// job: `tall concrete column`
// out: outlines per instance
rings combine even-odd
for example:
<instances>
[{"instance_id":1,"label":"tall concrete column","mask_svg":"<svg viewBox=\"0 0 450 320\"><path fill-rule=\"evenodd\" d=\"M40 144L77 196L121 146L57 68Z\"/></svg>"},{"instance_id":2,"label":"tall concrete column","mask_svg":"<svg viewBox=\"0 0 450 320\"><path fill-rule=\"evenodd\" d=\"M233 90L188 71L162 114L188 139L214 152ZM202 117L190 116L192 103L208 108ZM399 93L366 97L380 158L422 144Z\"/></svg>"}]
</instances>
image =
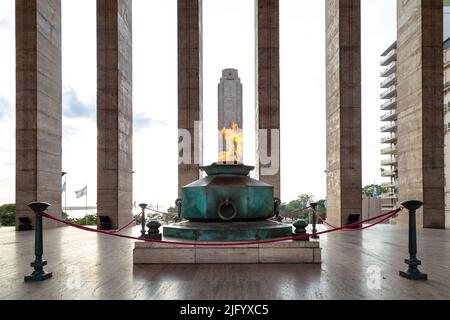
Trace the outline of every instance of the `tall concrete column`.
<instances>
[{"instance_id":1,"label":"tall concrete column","mask_svg":"<svg viewBox=\"0 0 450 320\"><path fill-rule=\"evenodd\" d=\"M349 214L361 214L362 210L361 142L361 21L360 0L326 0L326 99L327 165L327 216L330 223L338 226L347 224Z\"/></svg>"},{"instance_id":2,"label":"tall concrete column","mask_svg":"<svg viewBox=\"0 0 450 320\"><path fill-rule=\"evenodd\" d=\"M97 204L99 216L110 216L114 229L128 222L132 217L132 184L133 179L132 154L132 136L133 132L132 115L132 0L97 0L97 124L98 128L97 165Z\"/></svg>"},{"instance_id":3,"label":"tall concrete column","mask_svg":"<svg viewBox=\"0 0 450 320\"><path fill-rule=\"evenodd\" d=\"M256 80L257 84L256 89L256 143L257 147L256 154L256 172L259 179L274 186L274 193L275 197L280 197L280 95L279 39L279 0L255 0L256 28Z\"/></svg>"},{"instance_id":4,"label":"tall concrete column","mask_svg":"<svg viewBox=\"0 0 450 320\"><path fill-rule=\"evenodd\" d=\"M178 188L180 197L182 187L200 178L200 173L199 168L202 164L202 113L203 115L202 87L202 0L178 0L178 93L178 129L185 132L182 139L180 135L179 142L191 147L180 150L179 157L185 160L178 167ZM189 139L189 141L182 141L185 139Z\"/></svg>"},{"instance_id":5,"label":"tall concrete column","mask_svg":"<svg viewBox=\"0 0 450 320\"><path fill-rule=\"evenodd\" d=\"M34 215L26 205L31 202L40 201L52 204L48 212L59 217L62 213L61 202L62 105L61 46L61 4L59 0L24 0L16 2L16 175L16 226L20 217L28 217L34 222ZM44 227L53 227L58 224L45 219Z\"/></svg>"},{"instance_id":6,"label":"tall concrete column","mask_svg":"<svg viewBox=\"0 0 450 320\"><path fill-rule=\"evenodd\" d=\"M398 15L397 68L398 151L399 191L399 201L410 199L421 200L425 203L423 209L418 212L417 223L430 228L445 228L444 173L444 142L443 119L443 0L416 0L404 1L398 0L397 5ZM407 223L407 214L400 214L400 221Z\"/></svg>"}]
</instances>

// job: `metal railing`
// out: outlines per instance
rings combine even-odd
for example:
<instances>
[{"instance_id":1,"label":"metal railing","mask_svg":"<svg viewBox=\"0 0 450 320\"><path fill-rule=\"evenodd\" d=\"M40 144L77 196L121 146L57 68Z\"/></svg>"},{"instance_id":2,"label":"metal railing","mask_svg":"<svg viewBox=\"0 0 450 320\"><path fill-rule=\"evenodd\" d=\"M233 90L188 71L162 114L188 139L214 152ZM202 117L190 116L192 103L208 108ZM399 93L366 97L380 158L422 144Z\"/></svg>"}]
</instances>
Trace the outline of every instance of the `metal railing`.
<instances>
[{"instance_id":1,"label":"metal railing","mask_svg":"<svg viewBox=\"0 0 450 320\"><path fill-rule=\"evenodd\" d=\"M393 170L384 170L383 172L382 170L382 174L381 172L382 177L388 177L397 176L397 171Z\"/></svg>"},{"instance_id":2,"label":"metal railing","mask_svg":"<svg viewBox=\"0 0 450 320\"><path fill-rule=\"evenodd\" d=\"M381 83L381 88L386 88L390 86L396 79L396 74L394 74L396 73L392 74Z\"/></svg>"},{"instance_id":3,"label":"metal railing","mask_svg":"<svg viewBox=\"0 0 450 320\"><path fill-rule=\"evenodd\" d=\"M389 76L396 71L396 62L394 61L390 63L385 69L381 71L380 76L383 77L387 77Z\"/></svg>"},{"instance_id":4,"label":"metal railing","mask_svg":"<svg viewBox=\"0 0 450 320\"><path fill-rule=\"evenodd\" d=\"M381 128L381 132L392 132L396 131L397 127L397 123L395 122L391 122L391 123L382 127Z\"/></svg>"},{"instance_id":5,"label":"metal railing","mask_svg":"<svg viewBox=\"0 0 450 320\"><path fill-rule=\"evenodd\" d=\"M394 154L397 150L398 149L394 146L390 146L390 147L382 149L381 152L383 155L390 154Z\"/></svg>"},{"instance_id":6,"label":"metal railing","mask_svg":"<svg viewBox=\"0 0 450 320\"><path fill-rule=\"evenodd\" d=\"M395 97L393 97L386 102L381 105L381 110L388 110L392 109L396 107L397 98Z\"/></svg>"},{"instance_id":7,"label":"metal railing","mask_svg":"<svg viewBox=\"0 0 450 320\"><path fill-rule=\"evenodd\" d=\"M396 120L397 114L396 110L391 110L393 111L390 111L385 114L384 114L380 117L381 121L389 121Z\"/></svg>"},{"instance_id":8,"label":"metal railing","mask_svg":"<svg viewBox=\"0 0 450 320\"><path fill-rule=\"evenodd\" d=\"M393 59L395 59L397 52L397 51L398 50L394 49L390 51L386 56L382 57L381 62L380 60L380 65L383 66L384 66L388 63Z\"/></svg>"},{"instance_id":9,"label":"metal railing","mask_svg":"<svg viewBox=\"0 0 450 320\"><path fill-rule=\"evenodd\" d=\"M392 86L388 89L382 93L381 92L380 98L383 99L390 99L392 98L396 95L397 89L395 85L393 86Z\"/></svg>"},{"instance_id":10,"label":"metal railing","mask_svg":"<svg viewBox=\"0 0 450 320\"><path fill-rule=\"evenodd\" d=\"M395 134L391 134L390 136L384 137L381 139L381 143L391 143L396 141L397 139L397 135Z\"/></svg>"},{"instance_id":11,"label":"metal railing","mask_svg":"<svg viewBox=\"0 0 450 320\"><path fill-rule=\"evenodd\" d=\"M397 164L398 162L397 158L395 156L389 159L385 159L381 161L381 165L385 166L389 166Z\"/></svg>"}]
</instances>

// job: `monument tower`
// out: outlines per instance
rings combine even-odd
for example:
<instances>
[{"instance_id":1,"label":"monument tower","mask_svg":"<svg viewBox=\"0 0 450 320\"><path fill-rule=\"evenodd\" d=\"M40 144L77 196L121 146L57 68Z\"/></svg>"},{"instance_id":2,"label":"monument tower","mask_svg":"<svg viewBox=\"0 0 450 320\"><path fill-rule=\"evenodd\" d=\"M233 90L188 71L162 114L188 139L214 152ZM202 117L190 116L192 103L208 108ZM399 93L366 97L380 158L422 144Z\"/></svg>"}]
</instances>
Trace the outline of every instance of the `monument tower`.
<instances>
[{"instance_id":1,"label":"monument tower","mask_svg":"<svg viewBox=\"0 0 450 320\"><path fill-rule=\"evenodd\" d=\"M243 163L243 89L242 84L238 75L238 70L234 69L226 69L222 71L222 77L218 86L218 128L220 132L219 137L219 162L232 162Z\"/></svg>"}]
</instances>

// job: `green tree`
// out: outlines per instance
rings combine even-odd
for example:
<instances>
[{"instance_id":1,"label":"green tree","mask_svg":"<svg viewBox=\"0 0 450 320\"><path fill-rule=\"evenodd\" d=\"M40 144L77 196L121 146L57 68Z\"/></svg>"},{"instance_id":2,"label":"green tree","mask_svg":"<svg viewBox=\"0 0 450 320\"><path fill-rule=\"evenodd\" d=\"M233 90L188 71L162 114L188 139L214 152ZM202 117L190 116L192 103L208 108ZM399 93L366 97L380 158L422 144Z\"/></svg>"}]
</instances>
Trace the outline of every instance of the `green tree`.
<instances>
[{"instance_id":1,"label":"green tree","mask_svg":"<svg viewBox=\"0 0 450 320\"><path fill-rule=\"evenodd\" d=\"M302 194L295 200L293 200L286 204L287 203L282 203L280 207L281 213L284 214L288 214L297 210L299 210L309 206L309 204L313 202L314 201L314 197L312 195ZM307 221L310 221L311 210L309 209L303 212L292 215L293 220L294 219L307 219Z\"/></svg>"},{"instance_id":2,"label":"green tree","mask_svg":"<svg viewBox=\"0 0 450 320\"><path fill-rule=\"evenodd\" d=\"M172 213L177 214L178 212L178 210L177 209L173 207L169 207L167 210L168 213Z\"/></svg>"},{"instance_id":3,"label":"green tree","mask_svg":"<svg viewBox=\"0 0 450 320\"><path fill-rule=\"evenodd\" d=\"M68 220L73 223L76 224L84 226L96 225L97 223L97 216L95 215L89 214L81 218L69 218Z\"/></svg>"},{"instance_id":4,"label":"green tree","mask_svg":"<svg viewBox=\"0 0 450 320\"><path fill-rule=\"evenodd\" d=\"M15 204L5 204L7 205L0 206L0 225L3 226L15 226Z\"/></svg>"},{"instance_id":5,"label":"green tree","mask_svg":"<svg viewBox=\"0 0 450 320\"><path fill-rule=\"evenodd\" d=\"M371 197L375 194L380 195L383 193L387 193L388 191L388 189L387 188L380 185L375 184L371 184L364 187L362 191L363 195L368 196L366 197Z\"/></svg>"}]
</instances>

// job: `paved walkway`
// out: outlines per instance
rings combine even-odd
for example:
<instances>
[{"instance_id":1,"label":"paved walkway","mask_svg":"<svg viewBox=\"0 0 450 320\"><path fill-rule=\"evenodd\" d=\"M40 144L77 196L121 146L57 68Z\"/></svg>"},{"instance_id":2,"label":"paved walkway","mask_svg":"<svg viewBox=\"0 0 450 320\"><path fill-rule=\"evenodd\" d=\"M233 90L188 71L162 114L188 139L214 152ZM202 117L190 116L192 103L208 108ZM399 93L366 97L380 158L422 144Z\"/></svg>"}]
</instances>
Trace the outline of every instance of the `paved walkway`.
<instances>
[{"instance_id":1,"label":"paved walkway","mask_svg":"<svg viewBox=\"0 0 450 320\"><path fill-rule=\"evenodd\" d=\"M372 229L361 232L340 232L322 236L323 264L318 265L136 265L132 264L133 241L89 233L67 227L45 231L44 257L49 263L46 269L54 273L53 279L40 283L23 283L23 276L32 272L29 263L33 260L34 232L17 233L11 228L0 228L0 299L213 299L253 299L257 300L278 299L450 299L450 230L419 230L419 258L423 261L422 271L429 273L429 281L423 282L409 281L398 276L398 270L407 268L403 261L407 256L407 227L397 225L380 225ZM135 227L129 234L139 235L139 227Z\"/></svg>"}]
</instances>

